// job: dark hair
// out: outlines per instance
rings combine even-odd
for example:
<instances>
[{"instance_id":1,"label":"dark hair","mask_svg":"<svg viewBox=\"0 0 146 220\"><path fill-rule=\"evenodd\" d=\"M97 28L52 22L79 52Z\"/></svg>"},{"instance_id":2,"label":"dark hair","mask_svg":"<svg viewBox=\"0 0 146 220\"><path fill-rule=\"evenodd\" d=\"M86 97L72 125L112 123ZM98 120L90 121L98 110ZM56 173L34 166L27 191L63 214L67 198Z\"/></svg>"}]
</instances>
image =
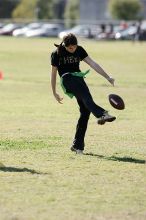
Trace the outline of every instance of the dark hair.
<instances>
[{"instance_id":1,"label":"dark hair","mask_svg":"<svg viewBox=\"0 0 146 220\"><path fill-rule=\"evenodd\" d=\"M75 35L71 33L67 34L65 37L64 35L63 42L66 47L68 47L70 45L77 45L78 44L77 39Z\"/></svg>"},{"instance_id":2,"label":"dark hair","mask_svg":"<svg viewBox=\"0 0 146 220\"><path fill-rule=\"evenodd\" d=\"M70 33L66 35L65 35L63 39L63 40L60 45L54 44L58 49L58 54L61 55L63 51L65 45L65 47L67 47L71 45L77 45L78 43L77 39L75 35L71 33Z\"/></svg>"}]
</instances>

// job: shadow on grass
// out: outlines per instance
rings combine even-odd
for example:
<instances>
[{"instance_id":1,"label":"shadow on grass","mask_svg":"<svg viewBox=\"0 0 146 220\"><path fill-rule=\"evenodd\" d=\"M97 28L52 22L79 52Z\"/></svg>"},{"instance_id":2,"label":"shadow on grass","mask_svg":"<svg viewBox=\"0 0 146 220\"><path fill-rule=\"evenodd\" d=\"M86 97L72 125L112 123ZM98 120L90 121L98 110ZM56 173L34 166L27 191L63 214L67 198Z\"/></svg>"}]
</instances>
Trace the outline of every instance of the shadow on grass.
<instances>
[{"instance_id":1,"label":"shadow on grass","mask_svg":"<svg viewBox=\"0 0 146 220\"><path fill-rule=\"evenodd\" d=\"M25 172L33 174L46 174L44 173L38 172L34 170L26 168L22 168L10 167L0 167L0 171L7 172Z\"/></svg>"},{"instance_id":2,"label":"shadow on grass","mask_svg":"<svg viewBox=\"0 0 146 220\"><path fill-rule=\"evenodd\" d=\"M106 160L109 160L123 162L127 162L132 163L145 164L146 162L145 160L137 159L130 157L120 157L114 156L108 157L101 155L90 153L85 153L84 155L94 156L95 157Z\"/></svg>"}]
</instances>

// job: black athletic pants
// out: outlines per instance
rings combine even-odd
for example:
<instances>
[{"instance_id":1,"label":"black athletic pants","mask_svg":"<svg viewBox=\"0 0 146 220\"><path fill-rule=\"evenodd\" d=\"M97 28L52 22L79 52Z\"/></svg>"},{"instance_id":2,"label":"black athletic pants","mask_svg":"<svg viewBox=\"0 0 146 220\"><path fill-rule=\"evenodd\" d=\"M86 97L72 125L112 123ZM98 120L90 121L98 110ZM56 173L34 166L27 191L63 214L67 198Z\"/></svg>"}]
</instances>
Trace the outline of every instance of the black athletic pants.
<instances>
[{"instance_id":1,"label":"black athletic pants","mask_svg":"<svg viewBox=\"0 0 146 220\"><path fill-rule=\"evenodd\" d=\"M99 106L95 104L89 90L83 78L81 77L73 76L70 74L63 76L63 84L67 91L68 92L70 92L74 94L77 100L80 110L80 117L77 124L76 129L76 131L73 143L74 148L82 150L84 150L84 139L87 128L89 117L91 112L96 118L102 117L103 113L105 110Z\"/></svg>"}]
</instances>

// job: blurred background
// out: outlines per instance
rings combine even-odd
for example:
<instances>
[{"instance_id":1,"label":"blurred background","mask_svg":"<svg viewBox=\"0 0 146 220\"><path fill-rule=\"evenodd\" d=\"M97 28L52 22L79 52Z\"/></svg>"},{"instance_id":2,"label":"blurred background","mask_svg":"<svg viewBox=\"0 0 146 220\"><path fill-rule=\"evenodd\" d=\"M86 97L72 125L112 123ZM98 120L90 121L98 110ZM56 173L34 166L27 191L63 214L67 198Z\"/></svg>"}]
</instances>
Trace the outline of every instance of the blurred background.
<instances>
[{"instance_id":1,"label":"blurred background","mask_svg":"<svg viewBox=\"0 0 146 220\"><path fill-rule=\"evenodd\" d=\"M87 38L98 40L135 40L146 41L146 0L76 0L0 0L0 36L7 35L5 36L20 37L52 37L63 38L65 34L71 32L77 35L78 37Z\"/></svg>"}]
</instances>

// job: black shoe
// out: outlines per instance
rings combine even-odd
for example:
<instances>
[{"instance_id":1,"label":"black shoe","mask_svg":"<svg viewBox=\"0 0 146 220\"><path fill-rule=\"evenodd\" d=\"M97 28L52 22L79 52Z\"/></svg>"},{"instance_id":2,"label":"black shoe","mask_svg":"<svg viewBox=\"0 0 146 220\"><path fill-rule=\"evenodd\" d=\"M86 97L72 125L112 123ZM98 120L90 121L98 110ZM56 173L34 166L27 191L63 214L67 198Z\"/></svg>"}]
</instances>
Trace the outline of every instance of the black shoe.
<instances>
[{"instance_id":1,"label":"black shoe","mask_svg":"<svg viewBox=\"0 0 146 220\"><path fill-rule=\"evenodd\" d=\"M115 118L117 117L109 115L107 111L106 111L102 114L104 115L100 117L97 122L100 126L101 125L105 124L105 122L111 122L117 119Z\"/></svg>"},{"instance_id":2,"label":"black shoe","mask_svg":"<svg viewBox=\"0 0 146 220\"><path fill-rule=\"evenodd\" d=\"M76 152L76 154L83 154L83 150L77 149L72 146L70 149L72 149L70 150Z\"/></svg>"}]
</instances>

